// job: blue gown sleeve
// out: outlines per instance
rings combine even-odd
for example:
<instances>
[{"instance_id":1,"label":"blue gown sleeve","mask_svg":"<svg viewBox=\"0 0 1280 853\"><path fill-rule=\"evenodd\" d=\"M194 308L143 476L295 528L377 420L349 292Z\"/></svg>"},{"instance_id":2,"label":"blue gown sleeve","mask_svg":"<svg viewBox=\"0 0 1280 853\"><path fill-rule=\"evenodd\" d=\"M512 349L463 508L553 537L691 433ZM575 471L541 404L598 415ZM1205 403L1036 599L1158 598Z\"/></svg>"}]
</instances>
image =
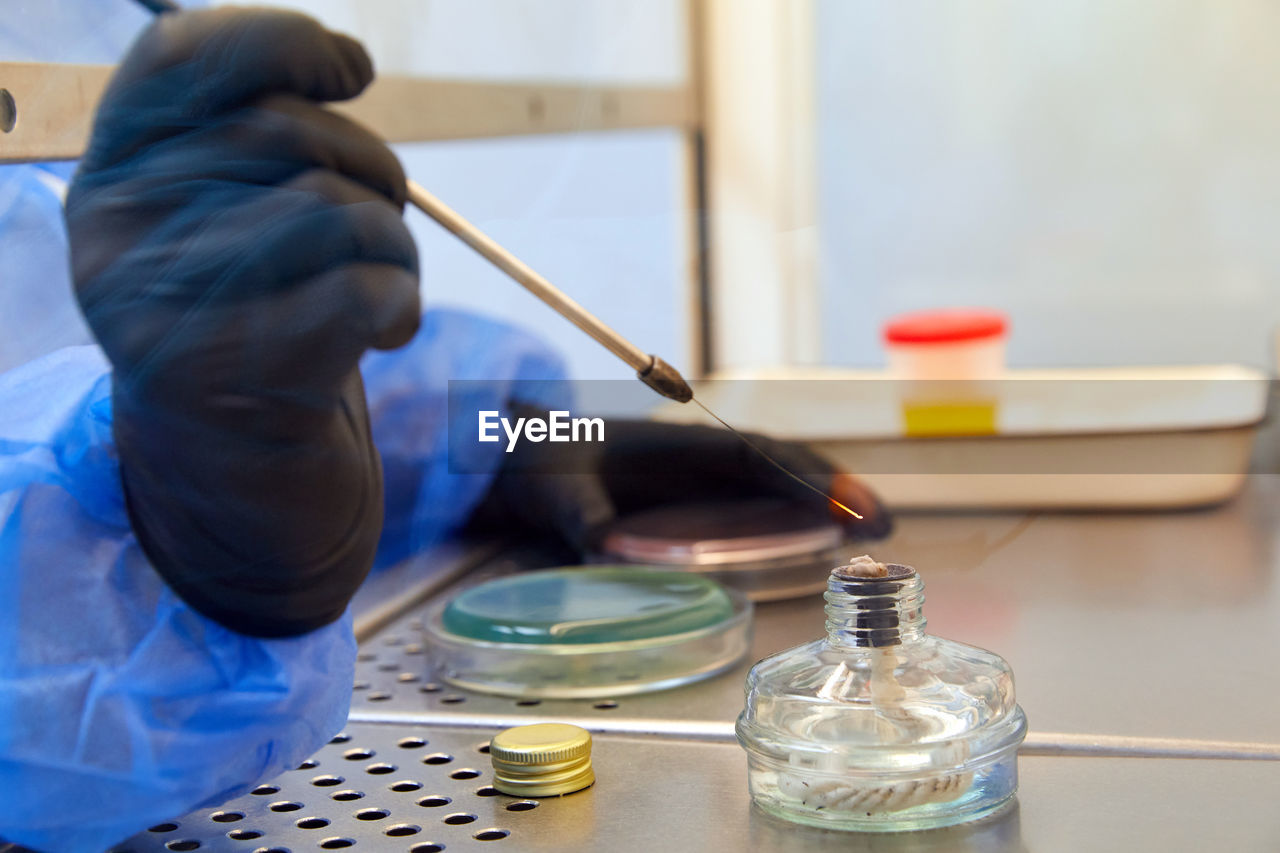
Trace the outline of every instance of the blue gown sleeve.
<instances>
[{"instance_id":1,"label":"blue gown sleeve","mask_svg":"<svg viewBox=\"0 0 1280 853\"><path fill-rule=\"evenodd\" d=\"M235 633L196 613L168 589L141 552L128 524L112 442L108 364L95 346L65 348L0 376L0 599L6 603L0 622L0 791L0 838L35 849L94 853L150 825L243 793L255 782L297 765L345 724L354 670L355 648L350 615L316 632L289 639L257 639Z\"/></svg>"},{"instance_id":2,"label":"blue gown sleeve","mask_svg":"<svg viewBox=\"0 0 1280 853\"><path fill-rule=\"evenodd\" d=\"M476 435L475 413L479 408L508 412L512 401L549 408L569 409L571 401L566 369L560 356L537 337L503 322L458 310L434 309L425 313L417 336L402 349L366 354L361 366L368 398L374 442L380 453L384 470L385 518L375 568L390 565L446 540L466 521L491 484L493 473L461 472L449 463L449 434ZM457 406L451 422L448 401L451 382L466 385L467 405ZM487 466L461 466L475 471Z\"/></svg>"}]
</instances>

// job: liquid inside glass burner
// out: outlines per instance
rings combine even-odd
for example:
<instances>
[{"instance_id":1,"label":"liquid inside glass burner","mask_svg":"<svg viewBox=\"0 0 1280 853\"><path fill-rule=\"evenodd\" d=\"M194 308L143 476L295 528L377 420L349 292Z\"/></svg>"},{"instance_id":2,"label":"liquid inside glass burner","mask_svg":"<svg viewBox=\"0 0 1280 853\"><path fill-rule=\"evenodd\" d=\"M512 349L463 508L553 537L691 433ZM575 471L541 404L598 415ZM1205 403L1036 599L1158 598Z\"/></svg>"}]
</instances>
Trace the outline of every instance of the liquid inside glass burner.
<instances>
[{"instance_id":1,"label":"liquid inside glass burner","mask_svg":"<svg viewBox=\"0 0 1280 853\"><path fill-rule=\"evenodd\" d=\"M663 566L709 577L758 601L782 599L810 594L825 588L829 567L846 556L842 529L821 509L774 499L708 502L666 506L626 516L613 525L603 544L604 559Z\"/></svg>"},{"instance_id":2,"label":"liquid inside glass burner","mask_svg":"<svg viewBox=\"0 0 1280 853\"><path fill-rule=\"evenodd\" d=\"M438 677L455 685L474 690L524 698L577 698L610 697L668 688L712 676L735 664L747 651L753 609L745 597L703 577L633 566L605 566L541 570L489 581L465 591L430 611L424 629Z\"/></svg>"}]
</instances>

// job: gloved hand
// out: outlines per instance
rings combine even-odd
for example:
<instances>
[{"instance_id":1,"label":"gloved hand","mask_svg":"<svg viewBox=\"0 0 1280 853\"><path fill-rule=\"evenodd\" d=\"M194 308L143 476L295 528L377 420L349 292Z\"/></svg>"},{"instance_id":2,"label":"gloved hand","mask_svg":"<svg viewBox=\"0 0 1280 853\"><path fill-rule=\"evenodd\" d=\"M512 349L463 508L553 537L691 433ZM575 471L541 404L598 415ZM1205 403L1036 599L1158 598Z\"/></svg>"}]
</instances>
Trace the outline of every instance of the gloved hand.
<instances>
[{"instance_id":1,"label":"gloved hand","mask_svg":"<svg viewBox=\"0 0 1280 853\"><path fill-rule=\"evenodd\" d=\"M746 437L786 469L863 516L860 520L842 511L762 457L737 436L722 427L608 419L604 443L552 444L523 442L517 445L498 475L477 519L482 524L505 516L518 519L536 530L557 535L583 555L597 549L615 518L654 507L693 502L783 498L814 507L816 517L828 509L852 539L877 539L889 535L892 520L869 487L804 445L747 433ZM545 413L517 408L517 414L545 417Z\"/></svg>"},{"instance_id":2,"label":"gloved hand","mask_svg":"<svg viewBox=\"0 0 1280 853\"><path fill-rule=\"evenodd\" d=\"M371 565L382 521L382 483L357 362L366 349L399 347L413 336L419 317L416 249L401 218L406 182L394 154L369 132L319 105L357 96L374 77L370 60L358 43L296 13L223 8L162 16L142 33L102 97L88 149L68 194L66 214L75 287L84 315L113 365L114 432L131 523L149 560L174 590L196 610L235 630L264 637L306 632L338 619Z\"/></svg>"}]
</instances>

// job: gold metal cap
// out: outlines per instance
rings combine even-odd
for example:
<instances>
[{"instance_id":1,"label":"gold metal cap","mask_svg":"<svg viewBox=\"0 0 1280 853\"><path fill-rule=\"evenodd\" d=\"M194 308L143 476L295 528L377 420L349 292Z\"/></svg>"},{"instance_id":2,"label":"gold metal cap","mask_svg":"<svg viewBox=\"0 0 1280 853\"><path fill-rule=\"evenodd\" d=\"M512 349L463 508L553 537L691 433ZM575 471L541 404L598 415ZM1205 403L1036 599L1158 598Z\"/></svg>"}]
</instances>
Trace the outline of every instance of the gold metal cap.
<instances>
[{"instance_id":1,"label":"gold metal cap","mask_svg":"<svg viewBox=\"0 0 1280 853\"><path fill-rule=\"evenodd\" d=\"M510 728L496 735L490 743L490 755L494 771L494 787L509 795L529 797L557 796L584 789L595 782L591 761L591 737L589 732L577 726L559 723L543 723Z\"/></svg>"}]
</instances>

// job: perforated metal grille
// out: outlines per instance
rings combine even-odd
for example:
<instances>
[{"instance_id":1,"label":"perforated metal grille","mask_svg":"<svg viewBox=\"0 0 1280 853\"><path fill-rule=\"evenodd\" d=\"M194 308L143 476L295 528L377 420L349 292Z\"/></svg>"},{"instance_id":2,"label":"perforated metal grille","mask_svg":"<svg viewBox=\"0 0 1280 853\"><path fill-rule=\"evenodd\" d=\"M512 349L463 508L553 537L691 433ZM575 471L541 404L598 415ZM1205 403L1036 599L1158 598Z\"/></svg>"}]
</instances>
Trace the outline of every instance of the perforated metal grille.
<instances>
[{"instance_id":1,"label":"perforated metal grille","mask_svg":"<svg viewBox=\"0 0 1280 853\"><path fill-rule=\"evenodd\" d=\"M502 850L509 839L519 839L521 818L537 810L555 810L560 800L527 800L504 795L492 788L487 742L490 733L478 730L430 730L418 727L353 725L301 766L218 808L201 811L157 825L112 849L116 853L141 853L171 851L236 851L240 853L271 853L349 849L427 853L445 850Z\"/></svg>"}]
</instances>

